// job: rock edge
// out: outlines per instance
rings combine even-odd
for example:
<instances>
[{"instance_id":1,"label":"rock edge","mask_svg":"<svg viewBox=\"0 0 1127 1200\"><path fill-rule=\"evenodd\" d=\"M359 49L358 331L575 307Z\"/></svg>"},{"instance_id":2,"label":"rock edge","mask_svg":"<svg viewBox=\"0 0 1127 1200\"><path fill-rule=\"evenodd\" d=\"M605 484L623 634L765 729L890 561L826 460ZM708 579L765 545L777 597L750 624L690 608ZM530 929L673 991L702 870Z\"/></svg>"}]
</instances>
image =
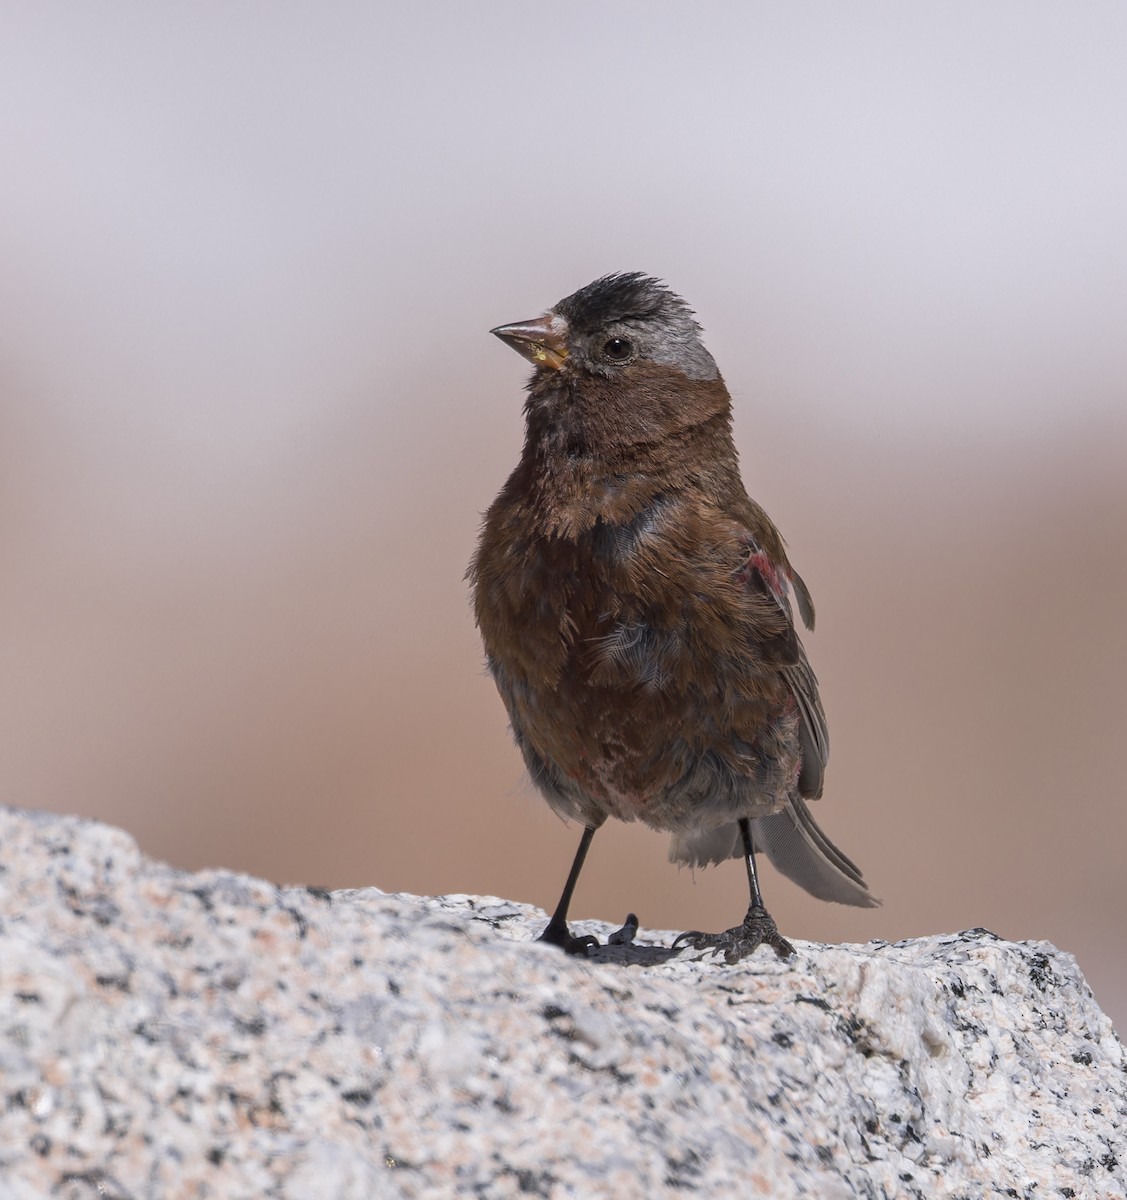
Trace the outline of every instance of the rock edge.
<instances>
[{"instance_id":1,"label":"rock edge","mask_svg":"<svg viewBox=\"0 0 1127 1200\"><path fill-rule=\"evenodd\" d=\"M531 943L546 919L540 910L497 898L286 888L230 872L183 873L144 857L126 833L92 822L0 808L0 1200L201 1197L642 1196L694 1194L787 1197L1125 1197L1127 1055L1070 956L1043 942L1009 943L981 930L895 943L829 946L797 941L797 958L785 964L764 950L736 967L655 947L610 947L583 961ZM578 929L604 934L612 927L579 922Z\"/></svg>"}]
</instances>

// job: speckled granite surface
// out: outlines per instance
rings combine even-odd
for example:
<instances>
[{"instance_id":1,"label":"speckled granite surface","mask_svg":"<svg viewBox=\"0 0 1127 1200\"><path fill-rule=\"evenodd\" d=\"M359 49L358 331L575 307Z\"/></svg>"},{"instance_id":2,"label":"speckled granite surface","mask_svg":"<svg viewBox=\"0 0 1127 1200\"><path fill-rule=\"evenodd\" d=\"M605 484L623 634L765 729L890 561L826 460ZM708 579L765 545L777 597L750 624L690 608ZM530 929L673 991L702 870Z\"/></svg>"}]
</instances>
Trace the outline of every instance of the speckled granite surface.
<instances>
[{"instance_id":1,"label":"speckled granite surface","mask_svg":"<svg viewBox=\"0 0 1127 1200\"><path fill-rule=\"evenodd\" d=\"M981 931L901 943L830 947L800 942L792 965L764 952L736 968L641 947L606 950L583 962L529 942L545 920L539 910L484 897L421 898L366 890L328 895L219 872L185 875L143 858L126 834L96 824L0 809L0 1200L151 1198L513 1196L968 1197L1111 1197L1127 1195L1127 1079L1124 1051L1069 957L1044 943L1009 944Z\"/></svg>"}]
</instances>

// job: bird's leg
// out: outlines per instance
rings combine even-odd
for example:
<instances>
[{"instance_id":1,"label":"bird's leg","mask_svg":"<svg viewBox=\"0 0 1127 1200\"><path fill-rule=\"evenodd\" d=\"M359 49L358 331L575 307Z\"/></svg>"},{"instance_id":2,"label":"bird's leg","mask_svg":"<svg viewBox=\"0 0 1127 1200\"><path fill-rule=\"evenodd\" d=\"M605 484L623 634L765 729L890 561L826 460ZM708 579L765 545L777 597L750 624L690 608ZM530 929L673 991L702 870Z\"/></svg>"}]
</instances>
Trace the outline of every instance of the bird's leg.
<instances>
[{"instance_id":1,"label":"bird's leg","mask_svg":"<svg viewBox=\"0 0 1127 1200\"><path fill-rule=\"evenodd\" d=\"M590 935L575 936L570 933L567 924L567 912L591 842L596 831L596 827L586 826L560 899L548 924L538 940L559 946L569 954L586 955L590 949L599 945L598 939ZM627 916L623 927L609 936L607 944L626 944L632 942L638 927L638 918L632 913Z\"/></svg>"},{"instance_id":2,"label":"bird's leg","mask_svg":"<svg viewBox=\"0 0 1127 1200\"><path fill-rule=\"evenodd\" d=\"M672 943L675 950L681 942L695 949L713 949L716 953L723 952L726 962L732 964L751 954L762 943L774 948L779 957L785 958L794 955L794 946L779 933L775 922L765 909L759 884L749 817L738 821L744 849L750 896L749 908L742 924L718 934L707 934L696 931L685 932Z\"/></svg>"},{"instance_id":3,"label":"bird's leg","mask_svg":"<svg viewBox=\"0 0 1127 1200\"><path fill-rule=\"evenodd\" d=\"M746 949L742 949L734 960L726 954L727 961L731 962L753 951L760 943L772 946L780 957L786 958L795 955L794 946L779 933L775 922L765 908L758 879L750 822L749 818L742 818L739 823L744 849L750 896L749 908L741 926L737 928L744 932L744 940L750 943Z\"/></svg>"},{"instance_id":4,"label":"bird's leg","mask_svg":"<svg viewBox=\"0 0 1127 1200\"><path fill-rule=\"evenodd\" d=\"M591 842L596 831L594 827L586 826L584 831L560 899L550 920L539 939L561 947L567 952L573 954L586 954L591 947L598 944L597 939L591 936L574 937L567 927L567 915L571 900Z\"/></svg>"}]
</instances>

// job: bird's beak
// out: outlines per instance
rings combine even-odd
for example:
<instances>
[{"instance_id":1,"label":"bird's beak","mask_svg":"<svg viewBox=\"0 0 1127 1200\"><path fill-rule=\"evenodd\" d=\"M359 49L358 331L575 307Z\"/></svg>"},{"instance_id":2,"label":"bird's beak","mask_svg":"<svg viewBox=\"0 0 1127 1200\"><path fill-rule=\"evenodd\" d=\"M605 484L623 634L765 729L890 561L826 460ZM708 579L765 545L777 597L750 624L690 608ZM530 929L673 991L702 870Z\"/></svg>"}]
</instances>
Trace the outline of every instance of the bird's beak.
<instances>
[{"instance_id":1,"label":"bird's beak","mask_svg":"<svg viewBox=\"0 0 1127 1200\"><path fill-rule=\"evenodd\" d=\"M493 334L537 366L558 370L563 366L568 354L567 345L568 326L564 318L556 314L549 314L534 320L501 326L490 330Z\"/></svg>"}]
</instances>

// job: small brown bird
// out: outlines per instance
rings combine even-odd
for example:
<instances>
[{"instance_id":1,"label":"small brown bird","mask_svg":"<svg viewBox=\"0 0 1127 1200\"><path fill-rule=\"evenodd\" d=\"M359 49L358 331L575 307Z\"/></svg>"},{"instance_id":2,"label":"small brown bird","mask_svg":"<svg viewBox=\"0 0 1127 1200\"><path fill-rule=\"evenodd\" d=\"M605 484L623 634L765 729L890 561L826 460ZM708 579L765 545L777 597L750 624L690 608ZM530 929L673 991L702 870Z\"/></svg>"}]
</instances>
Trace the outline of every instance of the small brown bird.
<instances>
[{"instance_id":1,"label":"small brown bird","mask_svg":"<svg viewBox=\"0 0 1127 1200\"><path fill-rule=\"evenodd\" d=\"M638 272L600 277L534 320L498 327L491 332L535 364L525 405L526 433L521 460L486 515L477 551L468 571L487 660L533 782L556 811L586 826L562 897L541 939L584 954L597 939L572 936L566 923L570 900L594 833L609 816L672 832L671 860L697 866L745 857L751 902L743 923L719 934L685 933L676 942L716 949L733 963L766 942L783 957L794 952L764 908L755 865L757 846L786 875L818 898L865 907L879 905L856 866L821 832L804 801L821 795L829 741L817 684L792 621L791 594L808 629L815 615L807 588L788 560L780 533L743 487L732 437L730 397L690 307L663 284ZM632 941L638 922L632 914L613 940Z\"/></svg>"}]
</instances>

